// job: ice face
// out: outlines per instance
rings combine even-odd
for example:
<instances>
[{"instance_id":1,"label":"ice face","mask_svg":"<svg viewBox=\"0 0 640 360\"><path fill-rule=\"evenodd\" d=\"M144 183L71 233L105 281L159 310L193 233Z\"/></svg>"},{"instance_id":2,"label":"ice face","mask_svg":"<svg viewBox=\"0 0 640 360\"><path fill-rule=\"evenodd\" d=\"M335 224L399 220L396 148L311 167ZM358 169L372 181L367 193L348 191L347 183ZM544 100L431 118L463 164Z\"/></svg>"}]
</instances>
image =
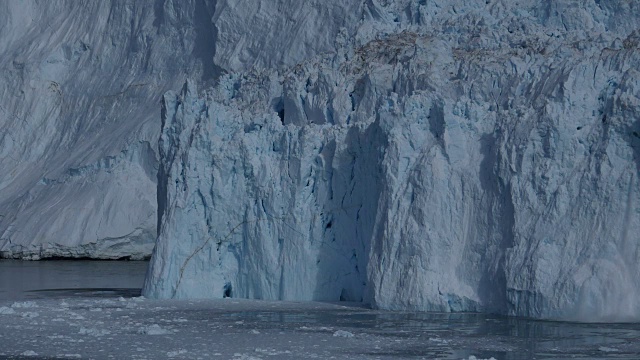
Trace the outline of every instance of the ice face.
<instances>
[{"instance_id":1,"label":"ice face","mask_svg":"<svg viewBox=\"0 0 640 360\"><path fill-rule=\"evenodd\" d=\"M53 256L113 258L127 257L138 258L150 256L156 236L157 219L156 192L158 121L160 114L158 100L166 90L180 87L187 74L202 83L214 76L213 57L213 30L210 19L214 8L202 1L127 1L86 3L55 0L43 2L8 0L0 4L0 174L0 254L4 256L35 259Z\"/></svg>"},{"instance_id":2,"label":"ice face","mask_svg":"<svg viewBox=\"0 0 640 360\"><path fill-rule=\"evenodd\" d=\"M265 299L362 301L384 309L448 311L490 311L530 317L612 321L639 317L640 133L637 66L640 59L632 21L622 13L636 9L592 4L558 5L554 2L514 4L507 2L430 2L426 5L408 1L380 4L374 1L363 7L363 22L339 35L335 51L280 70L257 69L225 75L205 99L198 96L194 83L187 83L180 94L167 93L163 100L163 126L160 140L159 237L144 291L146 296L219 298L228 296Z\"/></svg>"},{"instance_id":3,"label":"ice face","mask_svg":"<svg viewBox=\"0 0 640 360\"><path fill-rule=\"evenodd\" d=\"M336 36L353 35L362 12L360 2L255 2L251 4L210 0L133 0L88 4L65 0L33 1L7 0L0 5L0 170L0 257L37 259L48 257L139 258L149 256L157 233L156 195L157 149L161 95L169 89L179 89L187 76L202 84L213 83L223 70L232 71L252 67L292 66L308 57L333 49ZM285 7L290 21L283 23L278 15Z\"/></svg>"}]
</instances>

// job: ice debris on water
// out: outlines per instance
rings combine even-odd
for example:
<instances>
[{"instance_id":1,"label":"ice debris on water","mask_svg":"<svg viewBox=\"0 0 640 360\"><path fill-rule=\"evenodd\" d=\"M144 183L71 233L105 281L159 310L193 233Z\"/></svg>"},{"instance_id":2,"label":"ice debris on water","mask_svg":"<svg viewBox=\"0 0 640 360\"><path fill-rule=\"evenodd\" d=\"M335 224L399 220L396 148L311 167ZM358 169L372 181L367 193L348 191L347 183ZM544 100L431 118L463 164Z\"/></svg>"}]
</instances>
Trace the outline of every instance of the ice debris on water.
<instances>
[{"instance_id":1,"label":"ice debris on water","mask_svg":"<svg viewBox=\"0 0 640 360\"><path fill-rule=\"evenodd\" d=\"M253 356L251 355L239 353L234 353L233 358L233 360L262 360L262 358Z\"/></svg>"},{"instance_id":2,"label":"ice debris on water","mask_svg":"<svg viewBox=\"0 0 640 360\"><path fill-rule=\"evenodd\" d=\"M188 351L184 349L179 349L181 350L171 351L166 353L167 357L171 358L183 355L188 353Z\"/></svg>"},{"instance_id":3,"label":"ice debris on water","mask_svg":"<svg viewBox=\"0 0 640 360\"><path fill-rule=\"evenodd\" d=\"M254 349L254 352L270 356L275 356L287 354L288 354L292 353L288 350L283 351L277 350L273 348L258 348Z\"/></svg>"},{"instance_id":4,"label":"ice debris on water","mask_svg":"<svg viewBox=\"0 0 640 360\"><path fill-rule=\"evenodd\" d=\"M24 302L15 302L10 306L13 308L35 308L39 306L34 302L32 301L26 301Z\"/></svg>"},{"instance_id":5,"label":"ice debris on water","mask_svg":"<svg viewBox=\"0 0 640 360\"><path fill-rule=\"evenodd\" d=\"M16 313L14 309L9 307L3 306L1 307L0 308L0 315L11 315Z\"/></svg>"},{"instance_id":6,"label":"ice debris on water","mask_svg":"<svg viewBox=\"0 0 640 360\"><path fill-rule=\"evenodd\" d=\"M348 331L342 330L338 330L333 333L334 338L335 337L339 337L350 338L354 337L354 334Z\"/></svg>"},{"instance_id":7,"label":"ice debris on water","mask_svg":"<svg viewBox=\"0 0 640 360\"><path fill-rule=\"evenodd\" d=\"M449 343L449 342L450 341L439 338L429 338L429 341L442 344L445 345Z\"/></svg>"},{"instance_id":8,"label":"ice debris on water","mask_svg":"<svg viewBox=\"0 0 640 360\"><path fill-rule=\"evenodd\" d=\"M138 331L139 334L152 335L164 335L171 334L174 332L173 331L165 329L163 329L160 325L156 324L152 324L147 326L141 327Z\"/></svg>"},{"instance_id":9,"label":"ice debris on water","mask_svg":"<svg viewBox=\"0 0 640 360\"><path fill-rule=\"evenodd\" d=\"M599 351L604 352L619 352L619 349L610 347L602 346L598 348Z\"/></svg>"},{"instance_id":10,"label":"ice debris on water","mask_svg":"<svg viewBox=\"0 0 640 360\"><path fill-rule=\"evenodd\" d=\"M110 331L106 329L90 328L81 327L78 332L78 334L83 335L94 336L99 337L111 334L111 332Z\"/></svg>"}]
</instances>

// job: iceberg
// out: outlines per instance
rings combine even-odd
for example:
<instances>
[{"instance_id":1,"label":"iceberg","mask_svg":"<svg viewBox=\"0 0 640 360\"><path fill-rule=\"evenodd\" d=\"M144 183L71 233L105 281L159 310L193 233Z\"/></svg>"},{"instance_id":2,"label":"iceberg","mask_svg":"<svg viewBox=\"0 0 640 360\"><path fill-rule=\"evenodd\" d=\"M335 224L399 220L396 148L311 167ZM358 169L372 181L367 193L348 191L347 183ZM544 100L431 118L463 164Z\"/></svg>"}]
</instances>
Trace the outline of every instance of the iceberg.
<instances>
[{"instance_id":1,"label":"iceberg","mask_svg":"<svg viewBox=\"0 0 640 360\"><path fill-rule=\"evenodd\" d=\"M156 184L158 163L157 145L160 111L158 102L164 92L181 86L187 74L203 84L215 78L217 70L213 64L213 28L211 24L212 6L204 1L103 1L87 3L63 0L41 2L8 0L0 2L0 179L0 257L34 259L55 257L84 258L146 258L150 256L157 234Z\"/></svg>"},{"instance_id":2,"label":"iceberg","mask_svg":"<svg viewBox=\"0 0 640 360\"><path fill-rule=\"evenodd\" d=\"M330 50L323 31L315 51L285 45L308 39L308 33L291 33L303 5L293 1L274 2L254 0L248 8L221 1L215 11L217 63L227 71L212 89L199 92L195 81L188 81L180 92L163 95L158 178L158 238L143 292L148 298L241 298L293 300L359 301L381 309L431 311L485 311L526 317L591 321L640 319L640 94L638 8L629 3L529 1L367 1L326 20L330 29L341 27ZM323 14L336 9L338 1L312 2L315 11ZM259 32L261 47L242 36Z\"/></svg>"},{"instance_id":3,"label":"iceberg","mask_svg":"<svg viewBox=\"0 0 640 360\"><path fill-rule=\"evenodd\" d=\"M155 298L241 298L362 302L381 309L431 311L482 311L539 318L591 321L620 321L640 318L640 57L640 8L629 1L385 0L348 1L224 0L81 2L58 0L39 2L9 0L0 3L0 221L0 257L38 259L51 257L146 258L154 250L143 294Z\"/></svg>"}]
</instances>

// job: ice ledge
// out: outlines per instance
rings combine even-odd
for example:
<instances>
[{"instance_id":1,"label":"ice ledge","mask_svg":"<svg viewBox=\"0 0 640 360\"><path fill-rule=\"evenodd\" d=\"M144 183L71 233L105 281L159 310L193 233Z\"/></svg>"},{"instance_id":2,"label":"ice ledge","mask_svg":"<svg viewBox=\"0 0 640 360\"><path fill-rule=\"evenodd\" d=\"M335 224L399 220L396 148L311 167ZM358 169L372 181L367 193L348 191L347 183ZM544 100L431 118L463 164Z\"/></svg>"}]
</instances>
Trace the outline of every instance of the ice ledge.
<instances>
[{"instance_id":1,"label":"ice ledge","mask_svg":"<svg viewBox=\"0 0 640 360\"><path fill-rule=\"evenodd\" d=\"M138 229L132 233L118 238L112 238L98 239L92 242L71 246L59 244L47 243L26 246L22 245L10 245L0 251L0 259L43 260L55 258L76 259L115 260L148 260L155 244L153 234L149 231Z\"/></svg>"}]
</instances>

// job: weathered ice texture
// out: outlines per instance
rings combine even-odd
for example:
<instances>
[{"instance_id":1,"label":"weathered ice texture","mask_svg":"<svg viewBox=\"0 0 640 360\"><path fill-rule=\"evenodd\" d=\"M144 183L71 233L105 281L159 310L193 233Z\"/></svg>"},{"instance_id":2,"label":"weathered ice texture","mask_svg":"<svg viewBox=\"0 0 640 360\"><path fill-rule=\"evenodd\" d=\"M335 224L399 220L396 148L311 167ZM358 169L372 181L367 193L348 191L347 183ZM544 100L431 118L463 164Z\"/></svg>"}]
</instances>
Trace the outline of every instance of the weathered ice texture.
<instances>
[{"instance_id":1,"label":"weathered ice texture","mask_svg":"<svg viewBox=\"0 0 640 360\"><path fill-rule=\"evenodd\" d=\"M211 23L215 2L198 0L139 1L135 0L101 1L62 0L30 1L6 0L0 4L0 256L37 259L51 256L114 258L126 257L141 258L150 256L156 235L157 213L156 209L157 139L159 135L160 97L168 89L179 88L188 75L199 83L215 78L217 71L213 63L215 30Z\"/></svg>"},{"instance_id":2,"label":"weathered ice texture","mask_svg":"<svg viewBox=\"0 0 640 360\"><path fill-rule=\"evenodd\" d=\"M216 9L217 64L229 71L205 97L198 96L195 84L189 81L181 92L164 95L158 190L159 238L143 293L152 297L242 297L267 299L363 301L379 308L445 311L485 311L544 318L608 321L640 318L640 43L640 9L634 1L413 1L315 2L247 0ZM319 40L295 26L300 20L310 23Z\"/></svg>"}]
</instances>

